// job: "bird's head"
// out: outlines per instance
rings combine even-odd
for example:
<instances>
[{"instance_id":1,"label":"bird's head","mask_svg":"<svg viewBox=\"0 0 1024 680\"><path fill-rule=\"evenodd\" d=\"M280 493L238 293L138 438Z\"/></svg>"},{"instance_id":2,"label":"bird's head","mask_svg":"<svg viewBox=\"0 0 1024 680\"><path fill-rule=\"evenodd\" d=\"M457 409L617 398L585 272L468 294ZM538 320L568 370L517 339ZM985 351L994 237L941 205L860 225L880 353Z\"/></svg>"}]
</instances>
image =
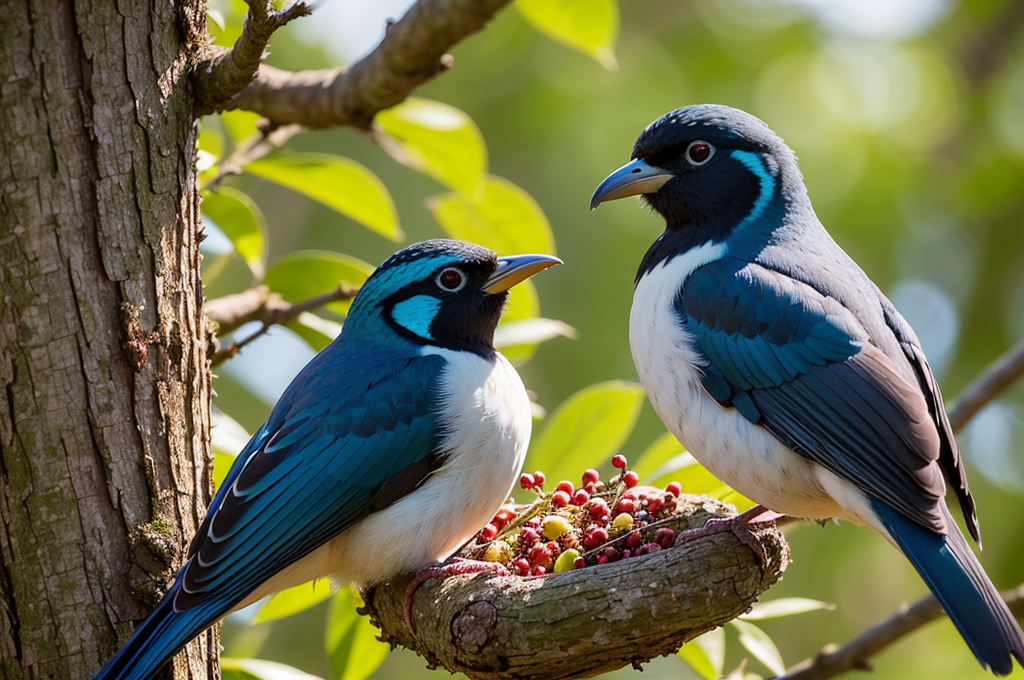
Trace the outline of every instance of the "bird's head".
<instances>
[{"instance_id":1,"label":"bird's head","mask_svg":"<svg viewBox=\"0 0 1024 680\"><path fill-rule=\"evenodd\" d=\"M666 219L668 229L690 229L700 231L692 237L700 242L723 241L739 226L755 219L767 210L772 201L791 192L803 192L803 185L793 152L766 124L754 116L728 106L704 104L680 108L661 117L646 128L635 143L630 162L609 175L596 190L591 200L591 210L604 201L638 195Z\"/></svg>"},{"instance_id":2,"label":"bird's head","mask_svg":"<svg viewBox=\"0 0 1024 680\"><path fill-rule=\"evenodd\" d=\"M562 261L549 255L524 255L500 257L486 248L460 241L437 239L414 244L391 256L369 277L354 300L342 334L363 336L379 333L382 322L400 336L414 343L487 353L492 349L494 333L510 288L536 273Z\"/></svg>"}]
</instances>

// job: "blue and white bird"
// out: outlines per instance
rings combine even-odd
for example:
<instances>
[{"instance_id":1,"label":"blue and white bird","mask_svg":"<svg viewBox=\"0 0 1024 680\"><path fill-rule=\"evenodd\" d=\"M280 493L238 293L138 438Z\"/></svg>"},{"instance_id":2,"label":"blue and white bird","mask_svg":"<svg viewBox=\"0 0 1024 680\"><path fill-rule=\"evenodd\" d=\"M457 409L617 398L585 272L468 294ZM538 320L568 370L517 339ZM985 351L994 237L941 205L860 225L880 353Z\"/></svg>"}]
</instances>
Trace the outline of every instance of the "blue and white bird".
<instances>
[{"instance_id":1,"label":"blue and white bird","mask_svg":"<svg viewBox=\"0 0 1024 680\"><path fill-rule=\"evenodd\" d=\"M403 573L418 571L448 557L494 515L517 481L531 432L531 405L518 373L493 346L493 337L509 288L560 260L541 254L498 258L485 248L457 241L435 240L412 245L391 257L370 276L354 300L341 334L299 373L236 460L212 502L188 552L188 559L160 604L97 676L95 680L145 680L191 639L231 611L272 593L323 576L340 583L372 584Z\"/></svg>"},{"instance_id":2,"label":"blue and white bird","mask_svg":"<svg viewBox=\"0 0 1024 680\"><path fill-rule=\"evenodd\" d=\"M973 538L980 542L975 506L936 381L913 330L853 260L832 240L813 211L793 152L764 122L744 112L722 105L696 105L670 112L647 127L635 143L630 162L607 177L594 194L590 205L637 194L666 220L666 229L648 250L638 270L629 326L632 354L641 380L658 415L695 458L721 480L761 505L746 520L766 509L794 517L843 519L872 527L904 553L934 593L980 662L999 675L1012 672L1012 657L1024 663L1024 635L976 559L945 503L946 483L950 484Z\"/></svg>"}]
</instances>

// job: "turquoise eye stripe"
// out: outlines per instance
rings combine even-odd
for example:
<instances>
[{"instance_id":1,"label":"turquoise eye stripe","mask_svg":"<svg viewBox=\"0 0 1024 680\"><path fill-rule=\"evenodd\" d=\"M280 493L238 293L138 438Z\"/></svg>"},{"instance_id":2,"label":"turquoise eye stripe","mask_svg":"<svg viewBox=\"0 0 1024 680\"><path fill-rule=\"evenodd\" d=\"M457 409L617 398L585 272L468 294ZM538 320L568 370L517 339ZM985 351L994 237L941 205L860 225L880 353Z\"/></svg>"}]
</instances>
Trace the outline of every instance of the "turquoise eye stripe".
<instances>
[{"instance_id":1,"label":"turquoise eye stripe","mask_svg":"<svg viewBox=\"0 0 1024 680\"><path fill-rule=\"evenodd\" d=\"M441 306L441 301L431 296L419 295L396 304L391 311L391 317L393 321L415 335L428 340L434 339L430 331L430 327Z\"/></svg>"},{"instance_id":2,"label":"turquoise eye stripe","mask_svg":"<svg viewBox=\"0 0 1024 680\"><path fill-rule=\"evenodd\" d=\"M757 220L764 211L773 196L776 184L775 180L768 171L760 154L741 150L735 150L730 155L741 163L759 178L760 186L760 192L749 215L743 219L737 228L741 228Z\"/></svg>"}]
</instances>

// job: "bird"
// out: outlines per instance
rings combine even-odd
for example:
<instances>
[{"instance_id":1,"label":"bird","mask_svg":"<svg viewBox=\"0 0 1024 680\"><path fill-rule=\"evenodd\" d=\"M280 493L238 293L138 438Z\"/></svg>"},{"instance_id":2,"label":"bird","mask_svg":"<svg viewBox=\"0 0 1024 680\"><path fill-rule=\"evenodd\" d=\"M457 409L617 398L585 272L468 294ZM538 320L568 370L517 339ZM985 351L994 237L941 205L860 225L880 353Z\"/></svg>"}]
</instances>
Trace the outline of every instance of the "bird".
<instances>
[{"instance_id":1,"label":"bird","mask_svg":"<svg viewBox=\"0 0 1024 680\"><path fill-rule=\"evenodd\" d=\"M591 198L591 210L606 201L635 196L665 219L666 227L643 256L637 272L629 322L630 349L642 384L660 419L696 459L721 480L760 505L736 518L742 524L767 511L796 518L846 520L873 528L905 555L943 606L979 662L999 676L1012 672L1014 658L1024 664L1024 636L956 524L945 500L947 482L958 502L972 538L981 545L975 504L935 377L912 328L851 257L833 240L814 212L794 152L766 123L744 111L724 105L700 104L672 110L646 127L635 142L629 162L603 179Z\"/></svg>"},{"instance_id":2,"label":"bird","mask_svg":"<svg viewBox=\"0 0 1024 680\"><path fill-rule=\"evenodd\" d=\"M340 584L371 584L428 567L448 557L490 519L507 498L519 476L533 425L529 398L517 371L492 345L509 288L561 260L545 254L498 257L487 248L459 241L439 239L414 244L389 257L366 281L354 299L340 335L300 371L236 459L190 545L187 559L160 603L94 679L100 680L148 679L192 638L232 611L272 593L325 576Z\"/></svg>"}]
</instances>

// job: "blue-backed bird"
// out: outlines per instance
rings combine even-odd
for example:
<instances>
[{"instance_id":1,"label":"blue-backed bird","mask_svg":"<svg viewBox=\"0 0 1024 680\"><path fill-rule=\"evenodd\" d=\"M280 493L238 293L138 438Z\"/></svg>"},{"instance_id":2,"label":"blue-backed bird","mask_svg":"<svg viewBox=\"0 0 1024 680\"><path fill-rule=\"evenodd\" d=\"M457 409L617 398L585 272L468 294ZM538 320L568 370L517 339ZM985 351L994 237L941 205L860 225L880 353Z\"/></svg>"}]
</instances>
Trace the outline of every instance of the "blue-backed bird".
<instances>
[{"instance_id":1,"label":"blue-backed bird","mask_svg":"<svg viewBox=\"0 0 1024 680\"><path fill-rule=\"evenodd\" d=\"M646 127L634 145L630 162L607 177L594 192L590 205L637 194L667 222L639 266L629 324L630 345L639 376L658 415L695 458L720 479L763 506L739 517L742 523L766 509L794 517L844 519L872 527L902 551L934 593L980 662L998 674L1009 674L1016 659L1024 662L1024 635L977 560L945 503L946 481L959 502L970 534L981 544L975 506L937 384L914 331L854 261L831 238L814 213L793 152L764 122L740 110L720 105L696 105L670 112Z\"/></svg>"},{"instance_id":2,"label":"blue-backed bird","mask_svg":"<svg viewBox=\"0 0 1024 680\"><path fill-rule=\"evenodd\" d=\"M546 255L497 256L485 248L457 241L435 240L412 245L389 258L369 277L354 300L341 334L299 373L232 465L189 549L188 558L159 605L99 673L95 680L145 680L191 639L231 611L271 593L323 576L341 583L372 584L403 573L417 571L449 556L491 518L507 497L519 475L531 432L531 405L518 373L493 346L493 336L510 287L560 260Z\"/></svg>"}]
</instances>

